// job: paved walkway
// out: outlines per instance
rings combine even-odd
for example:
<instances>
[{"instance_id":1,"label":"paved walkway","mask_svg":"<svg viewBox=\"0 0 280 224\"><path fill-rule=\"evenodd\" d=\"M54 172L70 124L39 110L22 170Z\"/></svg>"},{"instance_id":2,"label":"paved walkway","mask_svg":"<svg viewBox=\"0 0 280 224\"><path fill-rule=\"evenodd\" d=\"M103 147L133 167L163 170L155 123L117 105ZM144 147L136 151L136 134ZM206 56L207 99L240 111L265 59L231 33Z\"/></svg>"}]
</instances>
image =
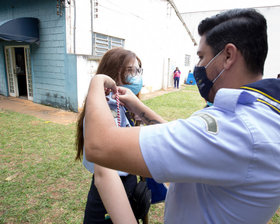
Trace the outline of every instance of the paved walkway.
<instances>
[{"instance_id":1,"label":"paved walkway","mask_svg":"<svg viewBox=\"0 0 280 224\"><path fill-rule=\"evenodd\" d=\"M20 98L11 97L7 97L2 95L0 95L0 110L8 110L12 111L26 114L31 115L44 120L49 121L56 123L63 124L68 124L76 122L77 119L79 114L74 112L67 111L60 109L56 108L35 103L26 99ZM162 95L169 92L175 91L177 90L173 88L169 88L166 90L162 90L147 94L142 94L141 99L144 100L155 97L156 96Z\"/></svg>"},{"instance_id":2,"label":"paved walkway","mask_svg":"<svg viewBox=\"0 0 280 224\"><path fill-rule=\"evenodd\" d=\"M47 106L35 103L26 99L19 98L13 97L7 97L0 95L0 110L8 110L12 111L26 114L31 115L44 120L49 121L56 123L63 124L69 124L75 122L78 116L78 113L71 112Z\"/></svg>"}]
</instances>

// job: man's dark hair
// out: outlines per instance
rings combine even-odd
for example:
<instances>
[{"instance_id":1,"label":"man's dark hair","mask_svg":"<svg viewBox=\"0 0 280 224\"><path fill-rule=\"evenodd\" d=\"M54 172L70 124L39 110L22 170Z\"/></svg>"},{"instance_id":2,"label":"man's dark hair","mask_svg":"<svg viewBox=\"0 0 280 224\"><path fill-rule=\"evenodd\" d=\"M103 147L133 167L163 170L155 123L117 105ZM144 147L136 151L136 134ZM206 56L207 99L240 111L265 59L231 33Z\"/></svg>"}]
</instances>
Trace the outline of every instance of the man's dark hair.
<instances>
[{"instance_id":1,"label":"man's dark hair","mask_svg":"<svg viewBox=\"0 0 280 224\"><path fill-rule=\"evenodd\" d=\"M234 44L244 57L247 67L251 72L256 73L263 73L264 64L267 54L268 49L267 38L267 27L266 20L263 15L259 13L254 9L233 9L221 13L209 18L204 19L198 26L198 32L200 36L205 35L206 37L206 42L212 49L213 55L215 55L219 52L224 48L226 44L230 43Z\"/></svg>"}]
</instances>

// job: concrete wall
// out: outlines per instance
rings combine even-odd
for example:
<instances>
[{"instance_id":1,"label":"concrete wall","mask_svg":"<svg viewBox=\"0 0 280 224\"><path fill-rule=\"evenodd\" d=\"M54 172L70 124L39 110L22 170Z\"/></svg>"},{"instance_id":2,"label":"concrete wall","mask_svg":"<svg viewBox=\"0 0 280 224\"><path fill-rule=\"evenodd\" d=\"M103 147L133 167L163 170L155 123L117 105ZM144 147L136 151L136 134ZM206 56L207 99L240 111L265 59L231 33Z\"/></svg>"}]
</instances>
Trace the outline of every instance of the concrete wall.
<instances>
[{"instance_id":1,"label":"concrete wall","mask_svg":"<svg viewBox=\"0 0 280 224\"><path fill-rule=\"evenodd\" d=\"M1 0L0 15L0 21L10 19L21 17L37 17L40 21L40 45L32 44L30 45L33 88L34 102L53 106L69 110L77 111L78 107L77 102L76 56L72 55L66 55L65 17L63 8L63 16L57 15L57 1L53 0L46 0L42 1L32 0L15 0L11 1L5 0ZM2 67L5 62L0 54L0 80L2 87L3 77L3 69ZM0 41L1 53L3 55L3 47L6 46L12 45L12 43L5 41ZM2 91L6 91L4 87Z\"/></svg>"},{"instance_id":2,"label":"concrete wall","mask_svg":"<svg viewBox=\"0 0 280 224\"><path fill-rule=\"evenodd\" d=\"M268 36L268 53L264 69L264 78L276 78L280 71L280 67L279 62L280 55L279 46L280 34L278 30L279 26L280 5L276 6L258 7L256 9L265 16L267 22L268 30L267 28ZM205 18L219 13L222 10L215 10L211 11L193 12L181 14L185 22L194 36L198 40L200 38L198 34L197 29L199 22ZM192 60L193 67L198 60ZM198 59L195 56L196 52L194 52L192 59Z\"/></svg>"}]
</instances>

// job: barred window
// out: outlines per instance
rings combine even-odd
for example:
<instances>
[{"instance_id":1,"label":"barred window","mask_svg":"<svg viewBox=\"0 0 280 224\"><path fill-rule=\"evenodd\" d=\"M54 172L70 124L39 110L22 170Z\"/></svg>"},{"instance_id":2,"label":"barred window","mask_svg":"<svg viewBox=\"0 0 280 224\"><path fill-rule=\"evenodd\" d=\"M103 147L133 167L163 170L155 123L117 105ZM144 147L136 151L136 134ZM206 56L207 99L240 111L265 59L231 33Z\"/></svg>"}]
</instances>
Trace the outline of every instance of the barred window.
<instances>
[{"instance_id":1,"label":"barred window","mask_svg":"<svg viewBox=\"0 0 280 224\"><path fill-rule=\"evenodd\" d=\"M185 54L185 66L190 66L190 57L192 56Z\"/></svg>"},{"instance_id":2,"label":"barred window","mask_svg":"<svg viewBox=\"0 0 280 224\"><path fill-rule=\"evenodd\" d=\"M106 35L98 33L93 33L93 56L97 57L101 57L109 50L115 47L124 47L124 39L119 38Z\"/></svg>"}]
</instances>

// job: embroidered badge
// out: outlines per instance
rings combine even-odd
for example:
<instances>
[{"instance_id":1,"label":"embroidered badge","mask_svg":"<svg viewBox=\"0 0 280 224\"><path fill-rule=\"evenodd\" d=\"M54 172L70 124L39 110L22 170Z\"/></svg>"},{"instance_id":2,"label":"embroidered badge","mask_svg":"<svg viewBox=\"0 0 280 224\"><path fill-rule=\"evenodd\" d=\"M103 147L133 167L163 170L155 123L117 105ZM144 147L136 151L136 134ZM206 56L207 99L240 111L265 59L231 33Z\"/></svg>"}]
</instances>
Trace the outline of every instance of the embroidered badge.
<instances>
[{"instance_id":1,"label":"embroidered badge","mask_svg":"<svg viewBox=\"0 0 280 224\"><path fill-rule=\"evenodd\" d=\"M206 124L206 129L209 133L216 134L218 133L218 125L216 120L212 115L205 113L198 113L200 114L196 114L192 116L198 116L204 120Z\"/></svg>"}]
</instances>

